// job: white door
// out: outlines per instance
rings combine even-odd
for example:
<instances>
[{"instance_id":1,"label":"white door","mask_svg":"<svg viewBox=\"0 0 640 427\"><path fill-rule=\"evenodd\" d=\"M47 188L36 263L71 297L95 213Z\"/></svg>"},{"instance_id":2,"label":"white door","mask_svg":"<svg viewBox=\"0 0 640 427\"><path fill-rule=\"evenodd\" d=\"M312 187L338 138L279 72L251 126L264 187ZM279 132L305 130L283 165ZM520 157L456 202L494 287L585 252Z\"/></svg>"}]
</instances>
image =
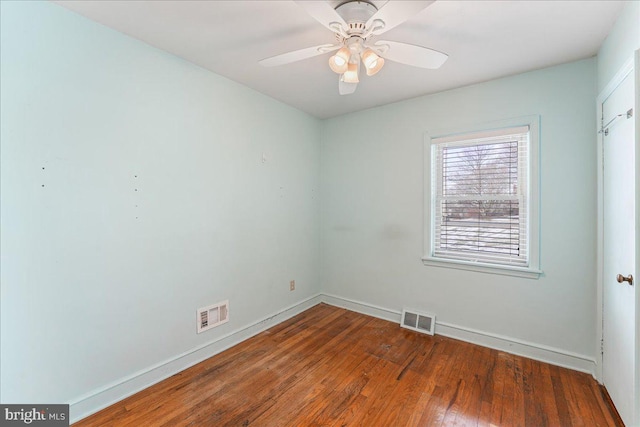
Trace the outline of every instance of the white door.
<instances>
[{"instance_id":1,"label":"white door","mask_svg":"<svg viewBox=\"0 0 640 427\"><path fill-rule=\"evenodd\" d=\"M604 163L603 180L603 257L603 382L624 422L628 426L637 426L640 420L634 420L635 413L635 347L636 343L635 304L636 273L634 269L635 263L635 178L634 117L628 118L626 113L634 108L634 73L630 73L602 104L603 121L606 130L603 136ZM633 275L634 279L633 286L627 281L618 282L617 274L622 275L621 279Z\"/></svg>"}]
</instances>

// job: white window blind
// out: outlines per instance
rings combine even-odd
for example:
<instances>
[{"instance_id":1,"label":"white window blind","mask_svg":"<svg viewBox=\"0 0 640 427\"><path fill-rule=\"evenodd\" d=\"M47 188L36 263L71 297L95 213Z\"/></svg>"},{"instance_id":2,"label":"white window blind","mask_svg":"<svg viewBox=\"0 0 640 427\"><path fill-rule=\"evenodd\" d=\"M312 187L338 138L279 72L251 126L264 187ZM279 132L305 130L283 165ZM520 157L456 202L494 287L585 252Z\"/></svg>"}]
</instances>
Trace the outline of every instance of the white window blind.
<instances>
[{"instance_id":1,"label":"white window blind","mask_svg":"<svg viewBox=\"0 0 640 427\"><path fill-rule=\"evenodd\" d=\"M528 266L529 258L528 225L528 170L529 126L494 131L432 139L433 205L433 257L515 266Z\"/></svg>"}]
</instances>

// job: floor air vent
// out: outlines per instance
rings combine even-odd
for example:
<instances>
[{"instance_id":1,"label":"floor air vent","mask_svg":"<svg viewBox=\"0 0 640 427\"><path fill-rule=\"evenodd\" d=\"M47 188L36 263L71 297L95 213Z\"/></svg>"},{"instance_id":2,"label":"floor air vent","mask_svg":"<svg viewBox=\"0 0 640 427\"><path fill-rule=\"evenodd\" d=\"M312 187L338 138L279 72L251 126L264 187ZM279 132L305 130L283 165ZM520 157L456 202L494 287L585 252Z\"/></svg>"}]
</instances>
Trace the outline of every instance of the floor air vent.
<instances>
[{"instance_id":1,"label":"floor air vent","mask_svg":"<svg viewBox=\"0 0 640 427\"><path fill-rule=\"evenodd\" d=\"M434 335L435 327L435 315L417 312L418 311L407 309L403 309L400 326L419 332Z\"/></svg>"},{"instance_id":2,"label":"floor air vent","mask_svg":"<svg viewBox=\"0 0 640 427\"><path fill-rule=\"evenodd\" d=\"M228 322L228 301L224 301L219 303L202 308L197 310L197 333L203 332L209 329L220 325L224 323Z\"/></svg>"}]
</instances>

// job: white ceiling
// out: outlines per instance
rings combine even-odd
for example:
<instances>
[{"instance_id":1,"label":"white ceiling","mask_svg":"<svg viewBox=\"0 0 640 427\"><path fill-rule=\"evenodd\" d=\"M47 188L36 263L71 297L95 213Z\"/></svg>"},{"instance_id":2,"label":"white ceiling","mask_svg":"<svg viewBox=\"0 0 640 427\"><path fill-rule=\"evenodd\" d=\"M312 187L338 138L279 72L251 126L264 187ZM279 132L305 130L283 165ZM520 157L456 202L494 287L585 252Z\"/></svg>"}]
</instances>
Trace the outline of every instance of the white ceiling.
<instances>
[{"instance_id":1,"label":"white ceiling","mask_svg":"<svg viewBox=\"0 0 640 427\"><path fill-rule=\"evenodd\" d=\"M425 46L449 54L449 60L438 70L425 70L387 61L383 70L373 77L362 76L356 94L339 96L337 85L338 76L329 69L327 54L280 67L266 68L259 65L258 60L292 50L334 42L334 34L312 18L294 1L187 1L55 1L61 5L105 25L270 96L319 118L325 118L453 88L594 56L622 8L624 1L462 1L440 0L402 24L384 34L382 38ZM373 1L380 8L387 1ZM342 2L330 1L334 7Z\"/></svg>"}]
</instances>

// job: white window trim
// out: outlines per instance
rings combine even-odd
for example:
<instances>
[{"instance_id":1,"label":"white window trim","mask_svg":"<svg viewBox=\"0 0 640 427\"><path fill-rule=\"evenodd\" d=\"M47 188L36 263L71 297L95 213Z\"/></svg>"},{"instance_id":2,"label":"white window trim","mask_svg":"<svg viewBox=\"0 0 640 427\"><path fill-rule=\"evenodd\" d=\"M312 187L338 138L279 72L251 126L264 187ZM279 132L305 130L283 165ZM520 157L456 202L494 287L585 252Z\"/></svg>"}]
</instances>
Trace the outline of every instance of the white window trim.
<instances>
[{"instance_id":1,"label":"white window trim","mask_svg":"<svg viewBox=\"0 0 640 427\"><path fill-rule=\"evenodd\" d=\"M540 117L536 115L508 119L477 125L425 132L424 141L424 253L423 259L423 265L458 269L536 279L544 273L540 270L540 229L539 224L540 216L539 189L540 185L539 166L540 134ZM529 234L528 238L530 249L528 266L522 267L452 259L434 258L433 236L435 227L432 208L434 204L434 196L432 190L432 139L448 137L469 133L481 132L528 125L530 131L529 150Z\"/></svg>"}]
</instances>

